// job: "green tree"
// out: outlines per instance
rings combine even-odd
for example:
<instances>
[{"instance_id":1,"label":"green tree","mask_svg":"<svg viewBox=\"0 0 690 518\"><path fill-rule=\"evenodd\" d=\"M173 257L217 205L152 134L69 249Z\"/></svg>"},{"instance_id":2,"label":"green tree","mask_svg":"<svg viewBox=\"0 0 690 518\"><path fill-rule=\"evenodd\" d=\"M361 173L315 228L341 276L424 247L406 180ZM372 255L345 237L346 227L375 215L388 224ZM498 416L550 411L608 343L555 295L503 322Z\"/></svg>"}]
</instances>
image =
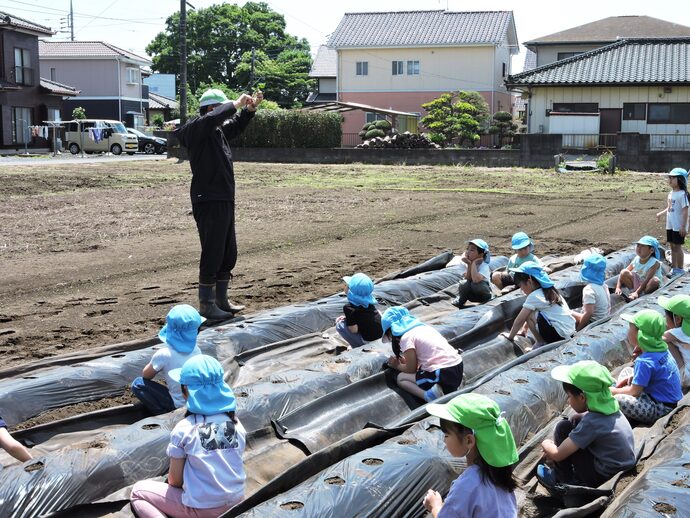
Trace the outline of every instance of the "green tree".
<instances>
[{"instance_id":1,"label":"green tree","mask_svg":"<svg viewBox=\"0 0 690 518\"><path fill-rule=\"evenodd\" d=\"M248 2L241 6L230 4L215 5L188 12L187 23L188 80L190 92L197 92L203 83L222 84L234 91L252 91L256 85L249 85L252 49L256 49L254 83L265 82L267 98L276 100L280 105L289 107L307 98L309 84L308 72L311 65L310 48L307 39L299 39L286 33L284 16L270 9L266 2ZM166 28L156 36L146 49L153 59L152 70L167 73L179 74L179 12L166 19Z\"/></svg>"},{"instance_id":2,"label":"green tree","mask_svg":"<svg viewBox=\"0 0 690 518\"><path fill-rule=\"evenodd\" d=\"M498 135L498 146L501 147L505 138L514 136L517 129L517 124L514 123L512 115L508 112L504 111L495 112L489 128L489 133Z\"/></svg>"},{"instance_id":3,"label":"green tree","mask_svg":"<svg viewBox=\"0 0 690 518\"><path fill-rule=\"evenodd\" d=\"M473 143L480 139L481 123L483 112L474 104L465 100L469 97L458 95L467 92L445 93L431 102L421 105L428 113L420 122L430 130L430 137L432 141L445 147L456 141L461 145L467 141Z\"/></svg>"},{"instance_id":4,"label":"green tree","mask_svg":"<svg viewBox=\"0 0 690 518\"><path fill-rule=\"evenodd\" d=\"M72 118L76 120L86 119L86 112L84 108L79 106L73 109L72 114Z\"/></svg>"},{"instance_id":5,"label":"green tree","mask_svg":"<svg viewBox=\"0 0 690 518\"><path fill-rule=\"evenodd\" d=\"M157 128L162 128L165 121L163 115L159 114L155 114L157 115L154 115L151 121L152 126L153 126Z\"/></svg>"},{"instance_id":6,"label":"green tree","mask_svg":"<svg viewBox=\"0 0 690 518\"><path fill-rule=\"evenodd\" d=\"M481 94L475 91L457 91L456 96L458 101L466 102L472 105L476 110L474 116L480 125L480 134L484 134L488 130L491 117L489 105L488 104Z\"/></svg>"}]
</instances>

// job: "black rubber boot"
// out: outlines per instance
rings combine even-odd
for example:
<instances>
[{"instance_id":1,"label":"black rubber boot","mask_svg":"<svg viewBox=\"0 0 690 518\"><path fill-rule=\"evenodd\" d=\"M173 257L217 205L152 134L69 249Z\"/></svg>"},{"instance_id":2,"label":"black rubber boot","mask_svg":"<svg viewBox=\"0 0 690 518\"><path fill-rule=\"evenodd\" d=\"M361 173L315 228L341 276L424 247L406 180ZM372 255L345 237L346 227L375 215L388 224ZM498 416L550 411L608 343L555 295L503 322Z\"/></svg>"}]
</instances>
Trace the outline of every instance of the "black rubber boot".
<instances>
[{"instance_id":1,"label":"black rubber boot","mask_svg":"<svg viewBox=\"0 0 690 518\"><path fill-rule=\"evenodd\" d=\"M215 302L217 307L222 310L234 314L246 309L244 305L233 304L228 298L228 294L229 280L217 280L216 283Z\"/></svg>"},{"instance_id":2,"label":"black rubber boot","mask_svg":"<svg viewBox=\"0 0 690 518\"><path fill-rule=\"evenodd\" d=\"M232 313L224 311L217 306L215 300L215 285L209 285L199 284L199 314L209 320L219 321L222 320L227 320L232 318Z\"/></svg>"}]
</instances>

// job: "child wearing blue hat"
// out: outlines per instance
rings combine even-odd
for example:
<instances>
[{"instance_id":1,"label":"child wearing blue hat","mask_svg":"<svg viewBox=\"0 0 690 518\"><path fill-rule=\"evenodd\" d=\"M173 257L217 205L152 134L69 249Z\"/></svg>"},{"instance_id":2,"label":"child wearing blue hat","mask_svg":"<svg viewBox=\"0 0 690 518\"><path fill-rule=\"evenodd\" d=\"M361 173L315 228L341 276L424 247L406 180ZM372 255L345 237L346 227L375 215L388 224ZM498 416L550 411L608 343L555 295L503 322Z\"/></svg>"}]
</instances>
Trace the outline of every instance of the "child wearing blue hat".
<instances>
[{"instance_id":1,"label":"child wearing blue hat","mask_svg":"<svg viewBox=\"0 0 690 518\"><path fill-rule=\"evenodd\" d=\"M542 266L533 262L525 262L520 267L513 269L515 283L527 296L522 309L516 318L509 333L502 333L508 340L513 341L517 334L526 334L528 329L535 338L534 348L571 337L576 332L576 323L566 302L559 292L554 283L544 271Z\"/></svg>"},{"instance_id":2,"label":"child wearing blue hat","mask_svg":"<svg viewBox=\"0 0 690 518\"><path fill-rule=\"evenodd\" d=\"M410 314L406 307L397 306L386 309L381 320L384 342L391 342L394 355L387 360L387 367L400 371L396 378L398 386L419 398L429 402L458 389L462 381L463 371L462 357L436 329L425 324Z\"/></svg>"},{"instance_id":3,"label":"child wearing blue hat","mask_svg":"<svg viewBox=\"0 0 690 518\"><path fill-rule=\"evenodd\" d=\"M466 302L470 301L482 303L489 301L492 297L492 293L490 285L491 273L489 266L490 259L491 257L488 244L482 239L474 239L469 242L466 250L461 257L462 262L466 264L467 267L464 280L459 283L458 290L458 297L453 300L452 304L459 308L463 308Z\"/></svg>"},{"instance_id":4,"label":"child wearing blue hat","mask_svg":"<svg viewBox=\"0 0 690 518\"><path fill-rule=\"evenodd\" d=\"M505 271L502 272L498 271L493 273L491 279L493 283L499 290L515 284L513 277L510 270L518 267L526 261L531 261L541 265L541 261L534 255L534 243L525 232L517 232L512 236L511 243L511 247L515 252L509 259Z\"/></svg>"},{"instance_id":5,"label":"child wearing blue hat","mask_svg":"<svg viewBox=\"0 0 690 518\"><path fill-rule=\"evenodd\" d=\"M674 168L668 174L668 179L671 189L667 198L667 207L656 214L656 220L659 221L662 215L666 214L666 225L667 241L671 247L671 265L673 269L672 274L675 275L684 273L683 267L684 257L682 246L684 243L688 228L688 207L690 204L690 200L687 188L688 173L685 169L679 168Z\"/></svg>"},{"instance_id":6,"label":"child wearing blue hat","mask_svg":"<svg viewBox=\"0 0 690 518\"><path fill-rule=\"evenodd\" d=\"M343 308L343 314L336 319L336 330L345 341L352 347L359 347L370 341L380 339L382 335L381 322L381 315L375 306L377 302L373 295L374 283L365 273L357 273L352 276L342 277L345 284L345 293L349 302Z\"/></svg>"},{"instance_id":7,"label":"child wearing blue hat","mask_svg":"<svg viewBox=\"0 0 690 518\"><path fill-rule=\"evenodd\" d=\"M578 331L592 322L605 318L609 316L611 307L608 287L604 285L606 270L606 258L599 254L592 254L585 258L580 274L582 280L587 283L582 292L582 299L583 303L582 312L572 311L572 314L576 321L576 328Z\"/></svg>"},{"instance_id":8,"label":"child wearing blue hat","mask_svg":"<svg viewBox=\"0 0 690 518\"><path fill-rule=\"evenodd\" d=\"M652 236L646 235L639 239L636 245L636 256L626 268L620 273L615 290L615 294L624 296L630 300L634 300L641 295L651 293L657 290L660 286L663 279L661 265L661 256L658 240ZM623 294L623 288L630 290L628 294Z\"/></svg>"},{"instance_id":9,"label":"child wearing blue hat","mask_svg":"<svg viewBox=\"0 0 690 518\"><path fill-rule=\"evenodd\" d=\"M172 370L169 375L180 384L187 403L187 415L173 429L167 451L170 461L167 483L150 480L136 482L131 491L131 506L140 518L171 516L217 517L244 499L245 472L242 457L245 447L247 433L235 415L236 403L233 391L225 382L223 369L218 361L208 355L197 355L185 362L181 369Z\"/></svg>"},{"instance_id":10,"label":"child wearing blue hat","mask_svg":"<svg viewBox=\"0 0 690 518\"><path fill-rule=\"evenodd\" d=\"M170 377L170 371L179 368L190 358L201 353L196 343L199 327L205 320L196 309L189 305L183 304L174 306L166 316L166 323L160 331L157 337L166 345L154 353L149 363L144 367L141 377L137 377L132 383L131 388L133 393L144 405L151 414L156 415L169 412L184 406L185 402L179 383ZM152 380L159 372L165 376L167 387Z\"/></svg>"}]
</instances>

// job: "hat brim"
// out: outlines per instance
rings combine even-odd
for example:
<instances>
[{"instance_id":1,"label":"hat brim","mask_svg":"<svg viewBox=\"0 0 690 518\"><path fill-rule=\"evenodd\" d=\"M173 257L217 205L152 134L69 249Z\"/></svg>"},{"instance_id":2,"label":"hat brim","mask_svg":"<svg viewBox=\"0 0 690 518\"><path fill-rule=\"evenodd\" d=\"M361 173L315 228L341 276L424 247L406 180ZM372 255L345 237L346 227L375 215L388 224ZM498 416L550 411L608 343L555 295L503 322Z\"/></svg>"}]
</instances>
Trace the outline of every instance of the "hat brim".
<instances>
[{"instance_id":1,"label":"hat brim","mask_svg":"<svg viewBox=\"0 0 690 518\"><path fill-rule=\"evenodd\" d=\"M635 315L631 313L624 313L619 317L624 320L630 323L635 324Z\"/></svg>"},{"instance_id":2,"label":"hat brim","mask_svg":"<svg viewBox=\"0 0 690 518\"><path fill-rule=\"evenodd\" d=\"M447 405L443 404L432 404L434 403L426 405L425 409L427 413L433 416L449 421L459 423L450 413L447 409Z\"/></svg>"},{"instance_id":3,"label":"hat brim","mask_svg":"<svg viewBox=\"0 0 690 518\"><path fill-rule=\"evenodd\" d=\"M519 250L528 247L532 244L530 240L526 240L515 244L512 244L511 247L514 250Z\"/></svg>"},{"instance_id":4,"label":"hat brim","mask_svg":"<svg viewBox=\"0 0 690 518\"><path fill-rule=\"evenodd\" d=\"M343 276L342 279L344 282L344 283L349 285L349 283L352 278L352 276Z\"/></svg>"},{"instance_id":5,"label":"hat brim","mask_svg":"<svg viewBox=\"0 0 690 518\"><path fill-rule=\"evenodd\" d=\"M664 309L668 311L672 311L669 306L669 302L670 298L668 297L663 296L659 296L657 300L658 305L662 307Z\"/></svg>"},{"instance_id":6,"label":"hat brim","mask_svg":"<svg viewBox=\"0 0 690 518\"><path fill-rule=\"evenodd\" d=\"M556 379L556 380L572 384L572 377L570 373L571 369L571 365L562 365L556 367L552 369L551 374L552 378Z\"/></svg>"}]
</instances>

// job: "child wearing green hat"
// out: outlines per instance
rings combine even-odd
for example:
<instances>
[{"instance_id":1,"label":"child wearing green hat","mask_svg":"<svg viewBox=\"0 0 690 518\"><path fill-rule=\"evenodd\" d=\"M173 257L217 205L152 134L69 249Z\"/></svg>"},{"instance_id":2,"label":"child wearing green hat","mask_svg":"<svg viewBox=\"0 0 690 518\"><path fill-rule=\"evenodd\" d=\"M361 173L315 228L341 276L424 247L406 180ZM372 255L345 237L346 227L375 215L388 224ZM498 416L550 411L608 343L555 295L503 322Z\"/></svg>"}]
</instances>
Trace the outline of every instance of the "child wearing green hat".
<instances>
[{"instance_id":1,"label":"child wearing green hat","mask_svg":"<svg viewBox=\"0 0 690 518\"><path fill-rule=\"evenodd\" d=\"M492 297L492 293L490 285L491 273L489 266L491 255L489 250L489 246L483 239L474 239L468 242L467 248L461 257L462 262L467 266L465 277L458 285L458 296L451 303L459 308L463 308L467 300L480 303L488 302Z\"/></svg>"},{"instance_id":2,"label":"child wearing green hat","mask_svg":"<svg viewBox=\"0 0 690 518\"><path fill-rule=\"evenodd\" d=\"M659 243L657 239L651 236L643 236L636 244L636 255L628 266L620 273L615 290L615 294L619 295L623 295L623 288L630 290L630 294L624 295L630 300L634 300L642 295L651 293L657 290L660 286L663 279L661 265L661 254L659 248Z\"/></svg>"},{"instance_id":3,"label":"child wearing green hat","mask_svg":"<svg viewBox=\"0 0 690 518\"><path fill-rule=\"evenodd\" d=\"M513 434L498 405L492 400L480 394L469 393L455 397L446 404L430 404L425 407L429 414L440 418L440 424L448 451L454 457L466 457L468 467L452 484L445 501L437 491L429 489L423 500L424 507L436 518L467 517L517 518L517 506L515 494L516 483L512 476L513 466L519 460Z\"/></svg>"},{"instance_id":4,"label":"child wearing green hat","mask_svg":"<svg viewBox=\"0 0 690 518\"><path fill-rule=\"evenodd\" d=\"M690 295L679 294L669 298L663 297L659 297L658 304L664 308L666 313L667 329L662 338L669 345L669 350L675 359L680 371L682 387L686 389L690 386Z\"/></svg>"},{"instance_id":5,"label":"child wearing green hat","mask_svg":"<svg viewBox=\"0 0 690 518\"><path fill-rule=\"evenodd\" d=\"M575 413L556 424L553 440L543 440L542 447L546 458L555 464L555 470L544 464L538 466L537 477L545 485L551 487L559 482L597 487L616 473L633 467L636 463L633 431L627 419L620 411L618 403L611 393L610 387L614 380L606 368L595 361L586 360L570 365L558 366L552 370L551 377L562 382L569 404Z\"/></svg>"},{"instance_id":6,"label":"child wearing green hat","mask_svg":"<svg viewBox=\"0 0 690 518\"><path fill-rule=\"evenodd\" d=\"M622 314L622 318L630 323L627 339L633 349L639 348L643 352L634 360L633 375L629 384L619 387L611 387L611 391L620 405L621 410L628 418L644 424L653 424L656 420L672 411L683 396L678 368L674 359L668 350L668 345L662 339L665 329L664 318L654 310L647 309L634 314Z\"/></svg>"}]
</instances>

